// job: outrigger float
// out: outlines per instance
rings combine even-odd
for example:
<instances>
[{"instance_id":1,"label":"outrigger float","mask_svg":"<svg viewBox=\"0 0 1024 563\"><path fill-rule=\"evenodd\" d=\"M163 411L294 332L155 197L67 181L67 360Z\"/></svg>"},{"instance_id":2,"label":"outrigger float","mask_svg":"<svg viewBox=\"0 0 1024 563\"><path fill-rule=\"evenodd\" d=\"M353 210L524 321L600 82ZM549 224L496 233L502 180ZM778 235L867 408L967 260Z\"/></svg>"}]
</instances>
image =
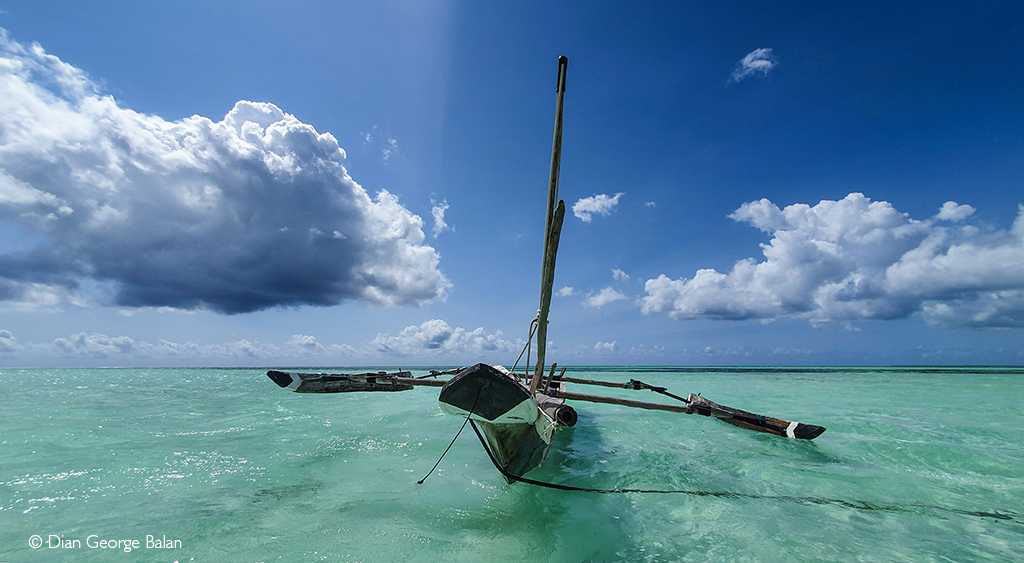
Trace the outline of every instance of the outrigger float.
<instances>
[{"instance_id":1,"label":"outrigger float","mask_svg":"<svg viewBox=\"0 0 1024 563\"><path fill-rule=\"evenodd\" d=\"M747 429L795 439L814 439L825 431L824 427L764 416L717 404L695 393L685 398L671 393L666 389L631 379L624 383L565 377L565 368L556 374L558 364L552 364L546 374L545 368L548 316L552 294L556 256L565 210L564 201L557 199L562 135L562 114L567 65L567 57L559 57L555 122L545 230L539 311L531 323L526 352L529 366L529 348L536 338L537 358L533 373L514 371L523 353L510 370L498 365L479 364L454 370L434 371L424 376L412 377L410 372L346 374L310 374L270 370L267 375L281 387L301 393L326 393L380 391L405 391L417 386L441 387L439 401L442 411L467 419L473 425L493 462L509 483L517 481L527 472L541 465L558 429L575 425L578 414L565 400L610 404L637 408L707 416ZM654 391L682 403L678 404L654 403L566 391L566 383ZM449 379L437 379L444 375L454 375Z\"/></svg>"}]
</instances>

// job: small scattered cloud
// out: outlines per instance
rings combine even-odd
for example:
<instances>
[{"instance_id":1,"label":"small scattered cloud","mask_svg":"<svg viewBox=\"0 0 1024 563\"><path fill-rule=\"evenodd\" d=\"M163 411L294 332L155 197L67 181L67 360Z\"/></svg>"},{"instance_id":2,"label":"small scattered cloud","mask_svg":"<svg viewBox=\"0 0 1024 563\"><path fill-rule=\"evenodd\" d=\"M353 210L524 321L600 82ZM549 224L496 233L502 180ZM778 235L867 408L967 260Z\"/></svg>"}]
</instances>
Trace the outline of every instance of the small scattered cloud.
<instances>
[{"instance_id":1,"label":"small scattered cloud","mask_svg":"<svg viewBox=\"0 0 1024 563\"><path fill-rule=\"evenodd\" d=\"M653 208L657 207L656 203L653 201L649 201L645 203L645 206L649 208Z\"/></svg>"},{"instance_id":2,"label":"small scattered cloud","mask_svg":"<svg viewBox=\"0 0 1024 563\"><path fill-rule=\"evenodd\" d=\"M737 347L718 347L706 346L703 350L696 353L697 356L707 358L748 358L755 355L754 351L741 346Z\"/></svg>"},{"instance_id":3,"label":"small scattered cloud","mask_svg":"<svg viewBox=\"0 0 1024 563\"><path fill-rule=\"evenodd\" d=\"M13 354L21 350L22 347L17 343L17 340L9 330L0 330L0 354Z\"/></svg>"},{"instance_id":4,"label":"small scattered cloud","mask_svg":"<svg viewBox=\"0 0 1024 563\"><path fill-rule=\"evenodd\" d=\"M632 357L643 358L647 358L660 356L664 356L666 352L666 346L654 345L653 346L641 344L629 347L631 348L623 354Z\"/></svg>"},{"instance_id":5,"label":"small scattered cloud","mask_svg":"<svg viewBox=\"0 0 1024 563\"><path fill-rule=\"evenodd\" d=\"M776 347L771 350L770 354L774 356L785 356L789 357L796 356L810 356L812 353L812 351L808 349L793 349L778 347Z\"/></svg>"},{"instance_id":6,"label":"small scattered cloud","mask_svg":"<svg viewBox=\"0 0 1024 563\"><path fill-rule=\"evenodd\" d=\"M381 189L374 197L351 178L341 162L347 157L337 140L270 103L240 101L219 121L197 115L175 122L125 109L78 69L45 52L38 45L22 46L0 29L0 206L0 221L13 224L39 242L35 249L0 254L0 300L42 306L80 301L86 286L105 285L111 306L207 309L231 315L284 306L324 306L354 300L380 305L419 305L444 298L450 284L438 268L440 255L424 241L423 220L401 205L397 197ZM396 151L398 142L390 137L387 150Z\"/></svg>"},{"instance_id":7,"label":"small scattered cloud","mask_svg":"<svg viewBox=\"0 0 1024 563\"><path fill-rule=\"evenodd\" d=\"M323 345L320 344L314 336L308 335L293 335L288 345L294 347L301 349L305 352L314 353L318 353L326 351Z\"/></svg>"},{"instance_id":8,"label":"small scattered cloud","mask_svg":"<svg viewBox=\"0 0 1024 563\"><path fill-rule=\"evenodd\" d=\"M436 204L432 199L432 205L431 214L434 221L433 231L433 236L435 239L442 233L446 231L454 231L454 229L445 222L445 213L449 206L446 200Z\"/></svg>"},{"instance_id":9,"label":"small scattered cloud","mask_svg":"<svg viewBox=\"0 0 1024 563\"><path fill-rule=\"evenodd\" d=\"M956 222L962 221L976 212L975 208L969 205L960 205L952 201L947 201L940 209L934 219Z\"/></svg>"},{"instance_id":10,"label":"small scattered cloud","mask_svg":"<svg viewBox=\"0 0 1024 563\"><path fill-rule=\"evenodd\" d=\"M620 350L618 345L616 341L608 342L602 342L598 341L594 347L594 351L600 354L618 354Z\"/></svg>"},{"instance_id":11,"label":"small scattered cloud","mask_svg":"<svg viewBox=\"0 0 1024 563\"><path fill-rule=\"evenodd\" d=\"M397 139L387 136L383 148L379 148L381 155L381 160L386 166L391 156L398 156L400 153ZM384 133L379 133L380 125L373 125L370 131L366 133L360 133L363 137L363 146L374 150L379 147L378 140Z\"/></svg>"},{"instance_id":12,"label":"small scattered cloud","mask_svg":"<svg viewBox=\"0 0 1024 563\"><path fill-rule=\"evenodd\" d=\"M612 269L613 279L624 282L630 280L630 276L620 269Z\"/></svg>"},{"instance_id":13,"label":"small scattered cloud","mask_svg":"<svg viewBox=\"0 0 1024 563\"><path fill-rule=\"evenodd\" d=\"M570 286L566 286L557 291L556 295L560 297L566 297L571 296L576 294L574 288Z\"/></svg>"},{"instance_id":14,"label":"small scattered cloud","mask_svg":"<svg viewBox=\"0 0 1024 563\"><path fill-rule=\"evenodd\" d=\"M610 287L606 287L596 294L588 294L588 296L582 303L585 307L600 308L611 303L622 300L628 300L627 296L615 290Z\"/></svg>"},{"instance_id":15,"label":"small scattered cloud","mask_svg":"<svg viewBox=\"0 0 1024 563\"><path fill-rule=\"evenodd\" d=\"M374 141L374 137L380 125L373 125L370 132L365 133L364 138L364 144L369 144Z\"/></svg>"},{"instance_id":16,"label":"small scattered cloud","mask_svg":"<svg viewBox=\"0 0 1024 563\"><path fill-rule=\"evenodd\" d=\"M320 355L330 354L336 357L349 357L355 355L358 351L353 347L346 344L338 344L324 345L319 342L317 338L311 335L293 335L290 340L286 345L290 353L283 353L282 355L292 356L297 355L319 354Z\"/></svg>"},{"instance_id":17,"label":"small scattered cloud","mask_svg":"<svg viewBox=\"0 0 1024 563\"><path fill-rule=\"evenodd\" d=\"M735 83L752 76L759 76L764 77L778 65L778 61L772 52L772 48L759 48L749 53L739 61L730 76L729 82Z\"/></svg>"},{"instance_id":18,"label":"small scattered cloud","mask_svg":"<svg viewBox=\"0 0 1024 563\"><path fill-rule=\"evenodd\" d=\"M605 194L599 194L578 200L572 207L574 215L584 222L590 222L594 215L598 215L607 216L611 214L618 203L619 199L625 193L618 193L613 196L609 196Z\"/></svg>"},{"instance_id":19,"label":"small scattered cloud","mask_svg":"<svg viewBox=\"0 0 1024 563\"><path fill-rule=\"evenodd\" d=\"M265 343L255 340L241 339L241 340L224 344L203 346L202 349L204 354L219 358L228 358L241 360L274 359L284 356L281 347L271 343Z\"/></svg>"},{"instance_id":20,"label":"small scattered cloud","mask_svg":"<svg viewBox=\"0 0 1024 563\"><path fill-rule=\"evenodd\" d=\"M1024 205L1010 230L983 229L969 224L953 225L933 220L914 220L885 201L874 202L858 192L838 201L823 200L816 205L796 204L781 209L766 199L745 203L729 217L749 224L772 236L763 246L763 259L739 259L728 273L702 268L691 278L672 279L663 274L646 282L641 305L644 314L663 313L677 319L756 319L799 318L814 323L901 319L919 313L930 323L977 328L1024 328ZM935 219L961 223L973 213L973 208L950 203L945 204Z\"/></svg>"},{"instance_id":21,"label":"small scattered cloud","mask_svg":"<svg viewBox=\"0 0 1024 563\"><path fill-rule=\"evenodd\" d=\"M387 164L387 162L391 156L399 154L398 143L396 139L392 138L387 139L388 147L381 149L382 157L385 164Z\"/></svg>"}]
</instances>

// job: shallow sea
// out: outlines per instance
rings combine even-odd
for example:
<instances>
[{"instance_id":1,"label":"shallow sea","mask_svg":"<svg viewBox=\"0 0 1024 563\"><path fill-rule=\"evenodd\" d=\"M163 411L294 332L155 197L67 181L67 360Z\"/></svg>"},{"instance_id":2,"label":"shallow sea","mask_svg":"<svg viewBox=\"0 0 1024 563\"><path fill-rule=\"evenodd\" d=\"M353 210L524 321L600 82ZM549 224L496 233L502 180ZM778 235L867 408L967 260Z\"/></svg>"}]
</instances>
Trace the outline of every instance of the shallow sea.
<instances>
[{"instance_id":1,"label":"shallow sea","mask_svg":"<svg viewBox=\"0 0 1024 563\"><path fill-rule=\"evenodd\" d=\"M551 490L525 484L506 485L468 427L424 484L417 484L437 461L464 421L438 409L436 388L418 388L403 393L297 394L280 389L257 369L0 369L0 561L337 562L453 562L900 561L1024 561L1024 368L659 368L571 368L566 375L616 381L638 379L684 395L696 391L716 402L761 414L828 427L814 442L750 432L707 417L576 402L580 423L559 433L543 466L527 475L535 479L592 488L633 488L687 492L604 494ZM571 386L570 390L654 401L663 398L651 392Z\"/></svg>"}]
</instances>

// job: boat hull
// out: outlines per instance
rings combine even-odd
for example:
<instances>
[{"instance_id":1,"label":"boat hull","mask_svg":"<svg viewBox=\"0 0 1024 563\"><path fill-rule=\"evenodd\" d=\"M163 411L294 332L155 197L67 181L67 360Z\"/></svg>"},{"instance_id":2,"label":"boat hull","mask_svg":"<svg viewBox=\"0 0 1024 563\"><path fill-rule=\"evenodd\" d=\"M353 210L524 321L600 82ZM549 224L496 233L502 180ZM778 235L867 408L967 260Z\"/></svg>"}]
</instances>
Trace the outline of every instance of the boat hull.
<instances>
[{"instance_id":1,"label":"boat hull","mask_svg":"<svg viewBox=\"0 0 1024 563\"><path fill-rule=\"evenodd\" d=\"M271 369L266 375L279 386L300 393L330 393L376 391L399 391L410 390L414 386L396 381L396 378L411 378L411 372L400 372L389 374L384 372L357 374L335 374L284 372Z\"/></svg>"},{"instance_id":2,"label":"boat hull","mask_svg":"<svg viewBox=\"0 0 1024 563\"><path fill-rule=\"evenodd\" d=\"M493 424L477 420L476 424L486 439L489 450L507 482L511 484L527 472L540 466L543 462L550 447L550 443L545 441L538 433L534 425L526 424Z\"/></svg>"},{"instance_id":3,"label":"boat hull","mask_svg":"<svg viewBox=\"0 0 1024 563\"><path fill-rule=\"evenodd\" d=\"M439 401L442 411L464 417L468 417L476 423L486 440L486 444L506 479L510 483L527 472L537 467L543 462L557 426L552 417L539 407L536 396L517 379L487 364L477 364L465 369L446 383L440 392Z\"/></svg>"}]
</instances>

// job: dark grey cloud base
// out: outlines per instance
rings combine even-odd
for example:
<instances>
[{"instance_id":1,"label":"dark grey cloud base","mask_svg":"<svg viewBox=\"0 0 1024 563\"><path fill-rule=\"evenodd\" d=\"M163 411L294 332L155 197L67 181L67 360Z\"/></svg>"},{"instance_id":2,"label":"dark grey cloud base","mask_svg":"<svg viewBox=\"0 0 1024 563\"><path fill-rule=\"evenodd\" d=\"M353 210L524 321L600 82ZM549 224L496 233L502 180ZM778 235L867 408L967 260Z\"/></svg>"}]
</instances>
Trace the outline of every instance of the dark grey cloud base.
<instances>
[{"instance_id":1,"label":"dark grey cloud base","mask_svg":"<svg viewBox=\"0 0 1024 563\"><path fill-rule=\"evenodd\" d=\"M25 47L0 36L0 221L15 225L36 244L32 249L0 254L0 300L48 303L82 300L83 285L96 286L89 297L128 307L168 307L242 313L280 306L333 305L349 299L384 305L418 304L444 297L448 282L438 268L439 254L423 242L422 221L384 190L372 199L341 165L345 154L331 134L322 134L271 104L239 101L219 123L198 115L174 123L119 107L111 97L101 95L85 74L34 46Z\"/></svg>"}]
</instances>

